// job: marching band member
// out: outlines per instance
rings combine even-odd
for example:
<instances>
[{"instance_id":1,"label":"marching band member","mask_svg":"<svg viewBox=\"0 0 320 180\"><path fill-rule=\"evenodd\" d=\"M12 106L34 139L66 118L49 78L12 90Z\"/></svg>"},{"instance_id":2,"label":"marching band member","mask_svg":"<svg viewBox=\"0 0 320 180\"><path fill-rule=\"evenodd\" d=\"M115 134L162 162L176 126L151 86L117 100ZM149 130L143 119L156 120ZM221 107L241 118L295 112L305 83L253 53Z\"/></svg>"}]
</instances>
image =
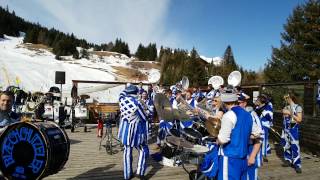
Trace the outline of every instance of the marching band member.
<instances>
[{"instance_id":1,"label":"marching band member","mask_svg":"<svg viewBox=\"0 0 320 180\"><path fill-rule=\"evenodd\" d=\"M198 102L199 102L205 97L203 93L201 92L200 87L196 88L197 87L193 88L193 92L192 97L193 98Z\"/></svg>"},{"instance_id":2,"label":"marching band member","mask_svg":"<svg viewBox=\"0 0 320 180\"><path fill-rule=\"evenodd\" d=\"M145 109L145 114L146 114L149 121L151 122L153 119L154 114L155 112L154 105L152 99L150 99L149 100L148 95L146 91L143 91L141 94L141 99L146 106Z\"/></svg>"},{"instance_id":3,"label":"marching band member","mask_svg":"<svg viewBox=\"0 0 320 180\"><path fill-rule=\"evenodd\" d=\"M211 143L209 140L208 144L206 141L205 145L209 148L209 152L206 153L200 167L201 167L201 172L207 176L205 177L212 178L217 176L219 166L218 165L218 157L219 146L215 143ZM208 121L211 116L213 120L217 119L221 120L222 117L224 113L224 111L222 108L222 104L220 96L217 96L213 98L212 103L212 112L210 113L206 113L205 116L206 121Z\"/></svg>"},{"instance_id":4,"label":"marching band member","mask_svg":"<svg viewBox=\"0 0 320 180\"><path fill-rule=\"evenodd\" d=\"M219 90L215 90L212 86L212 84L209 84L207 88L207 93L205 95L205 99L206 97L207 105L206 103L207 108L210 108L212 104L212 99L217 96L220 96L220 94Z\"/></svg>"},{"instance_id":5,"label":"marching band member","mask_svg":"<svg viewBox=\"0 0 320 180\"><path fill-rule=\"evenodd\" d=\"M178 82L174 85L170 86L170 90L171 90L174 97L175 97L179 90L181 93L182 89L182 84L179 82Z\"/></svg>"},{"instance_id":6,"label":"marching band member","mask_svg":"<svg viewBox=\"0 0 320 180\"><path fill-rule=\"evenodd\" d=\"M260 133L255 136L251 135L251 137L248 152L248 172L247 179L250 180L257 180L258 178L258 168L261 167L262 163L262 153L260 149L262 143L263 135L262 125L260 120L258 116L255 112L252 106L248 106L248 102L247 102L250 97L244 93L240 93L238 99L239 106L243 108L251 114L253 122L253 124L252 128L257 130L252 130Z\"/></svg>"},{"instance_id":7,"label":"marching band member","mask_svg":"<svg viewBox=\"0 0 320 180\"><path fill-rule=\"evenodd\" d=\"M217 96L213 98L212 102L212 106L211 110L212 110L210 114L208 113L205 114L206 117L205 117L208 121L209 117L212 117L214 119L219 119L220 121L223 115L226 110L223 108L220 96Z\"/></svg>"},{"instance_id":8,"label":"marching band member","mask_svg":"<svg viewBox=\"0 0 320 180\"><path fill-rule=\"evenodd\" d=\"M221 100L220 96L215 96L212 101L212 111L215 119L216 118L217 118L221 120L221 119L223 115L225 110L223 109Z\"/></svg>"},{"instance_id":9,"label":"marching band member","mask_svg":"<svg viewBox=\"0 0 320 180\"><path fill-rule=\"evenodd\" d=\"M282 143L284 151L284 156L285 162L284 167L288 167L292 164L294 167L296 172L298 173L302 173L301 166L300 148L299 143L299 130L300 124L302 121L302 108L301 106L297 104L297 100L296 96L292 93L290 93L284 97L285 100L288 105L282 110L284 120L283 121L282 139Z\"/></svg>"},{"instance_id":10,"label":"marching band member","mask_svg":"<svg viewBox=\"0 0 320 180\"><path fill-rule=\"evenodd\" d=\"M268 104L268 102L266 96L259 95L255 103L257 106L256 112L260 118L260 119L262 123L262 127L264 132L264 136L262 146L262 150L263 160L266 162L268 162L267 155L271 153L271 148L269 142L269 130L272 125L273 116L273 112L271 107Z\"/></svg>"},{"instance_id":11,"label":"marching band member","mask_svg":"<svg viewBox=\"0 0 320 180\"><path fill-rule=\"evenodd\" d=\"M141 81L139 84L139 94L142 94L145 90L143 88L143 83Z\"/></svg>"},{"instance_id":12,"label":"marching band member","mask_svg":"<svg viewBox=\"0 0 320 180\"><path fill-rule=\"evenodd\" d=\"M152 90L151 97L148 99L151 99L153 102L155 100L155 96L158 91L159 91L159 87L155 85L153 85Z\"/></svg>"},{"instance_id":13,"label":"marching band member","mask_svg":"<svg viewBox=\"0 0 320 180\"><path fill-rule=\"evenodd\" d=\"M129 85L120 95L119 99L119 103L121 114L121 120L119 128L118 137L121 141L124 146L123 159L124 175L124 179L130 179L133 177L132 164L132 148L135 147L139 152L138 166L136 171L137 175L143 178L147 167L146 165L146 161L149 155L149 149L147 143L147 130L146 123L147 119L145 114L141 105L137 100L138 88L133 85Z\"/></svg>"},{"instance_id":14,"label":"marching band member","mask_svg":"<svg viewBox=\"0 0 320 180\"><path fill-rule=\"evenodd\" d=\"M180 90L176 90L176 95L175 93L174 95L172 91L172 97L173 97L172 102L172 108L174 109L178 109L178 103L179 105L178 99L181 98L182 98L182 92Z\"/></svg>"},{"instance_id":15,"label":"marching band member","mask_svg":"<svg viewBox=\"0 0 320 180\"><path fill-rule=\"evenodd\" d=\"M198 103L193 97L192 99L192 92L189 90L187 90L186 93L186 101L192 108L196 108L196 107ZM193 124L193 117L191 114L190 118L191 116L191 120L180 122L180 125L182 129L187 128L191 128Z\"/></svg>"},{"instance_id":16,"label":"marching band member","mask_svg":"<svg viewBox=\"0 0 320 180\"><path fill-rule=\"evenodd\" d=\"M147 92L148 94L148 98L151 99L152 99L153 88L151 84L149 84L148 87Z\"/></svg>"},{"instance_id":17,"label":"marching band member","mask_svg":"<svg viewBox=\"0 0 320 180\"><path fill-rule=\"evenodd\" d=\"M251 115L246 111L242 108L236 105L238 98L236 94L232 93L221 93L221 99L225 105L228 110L223 116L221 122L221 128L218 135L217 143L220 144L219 155L219 167L218 178L219 180L234 179L247 179L247 170L248 166L247 161L248 148L251 134L259 134L259 132L255 132L252 127L253 121Z\"/></svg>"},{"instance_id":18,"label":"marching band member","mask_svg":"<svg viewBox=\"0 0 320 180\"><path fill-rule=\"evenodd\" d=\"M153 121L155 110L154 105L152 99L148 99L148 96L146 91L143 91L141 95L142 106L146 115L147 119L147 122L148 134L151 133L151 128L150 130L151 124Z\"/></svg>"}]
</instances>

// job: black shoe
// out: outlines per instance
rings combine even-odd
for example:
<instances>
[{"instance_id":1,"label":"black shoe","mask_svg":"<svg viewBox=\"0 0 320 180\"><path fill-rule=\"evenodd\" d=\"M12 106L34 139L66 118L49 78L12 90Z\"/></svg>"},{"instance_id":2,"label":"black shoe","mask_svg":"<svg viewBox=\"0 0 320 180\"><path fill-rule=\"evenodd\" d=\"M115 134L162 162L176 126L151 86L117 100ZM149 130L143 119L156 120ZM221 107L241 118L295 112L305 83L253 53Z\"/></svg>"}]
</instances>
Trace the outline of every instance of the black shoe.
<instances>
[{"instance_id":1,"label":"black shoe","mask_svg":"<svg viewBox=\"0 0 320 180\"><path fill-rule=\"evenodd\" d=\"M296 173L301 174L302 172L301 168L297 167L295 169Z\"/></svg>"},{"instance_id":2,"label":"black shoe","mask_svg":"<svg viewBox=\"0 0 320 180\"><path fill-rule=\"evenodd\" d=\"M136 174L135 177L139 178L141 180L146 180L147 179L144 175L140 175Z\"/></svg>"},{"instance_id":3,"label":"black shoe","mask_svg":"<svg viewBox=\"0 0 320 180\"><path fill-rule=\"evenodd\" d=\"M282 167L290 167L291 165L290 161L286 160L282 165Z\"/></svg>"}]
</instances>

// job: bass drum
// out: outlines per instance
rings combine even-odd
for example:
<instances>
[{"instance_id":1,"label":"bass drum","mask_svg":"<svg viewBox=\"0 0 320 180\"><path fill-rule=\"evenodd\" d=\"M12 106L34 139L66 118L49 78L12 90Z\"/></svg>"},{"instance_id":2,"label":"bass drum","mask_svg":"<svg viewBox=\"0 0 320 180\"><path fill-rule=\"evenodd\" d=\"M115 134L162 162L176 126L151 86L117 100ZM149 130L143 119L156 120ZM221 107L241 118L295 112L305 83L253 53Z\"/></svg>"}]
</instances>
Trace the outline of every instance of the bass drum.
<instances>
[{"instance_id":1,"label":"bass drum","mask_svg":"<svg viewBox=\"0 0 320 180\"><path fill-rule=\"evenodd\" d=\"M0 137L0 151L1 149L0 165L3 175L9 179L22 179L26 180L33 179L41 179L45 177L56 173L60 171L68 160L70 147L70 142L68 137L64 130L63 130L56 124L52 122L18 122L7 127Z\"/></svg>"}]
</instances>

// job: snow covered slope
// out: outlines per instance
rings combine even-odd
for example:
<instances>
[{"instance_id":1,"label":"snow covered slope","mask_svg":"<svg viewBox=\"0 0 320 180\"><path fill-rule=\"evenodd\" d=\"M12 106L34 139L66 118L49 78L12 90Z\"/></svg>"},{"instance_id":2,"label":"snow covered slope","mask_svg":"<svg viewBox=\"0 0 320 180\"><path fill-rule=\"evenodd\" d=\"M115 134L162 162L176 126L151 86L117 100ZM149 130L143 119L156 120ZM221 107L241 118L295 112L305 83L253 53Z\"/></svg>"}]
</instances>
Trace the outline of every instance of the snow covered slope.
<instances>
[{"instance_id":1,"label":"snow covered slope","mask_svg":"<svg viewBox=\"0 0 320 180\"><path fill-rule=\"evenodd\" d=\"M70 96L72 85L72 80L112 81L128 81L132 82L141 80L135 79L131 79L123 74L118 73L124 69L128 71L138 71L146 77L145 82L154 82L160 77L159 68L142 69L140 70L132 67L129 63L133 61L133 58L128 58L127 56L115 53L107 52L90 52L90 59L74 59L71 57L63 57L64 61L59 61L55 59L55 55L46 49L36 49L28 48L28 44L23 44L23 37L15 37L5 36L5 38L0 40L0 88L4 89L9 85L13 85L18 86L27 91L33 92L38 91L47 92L50 87L55 86L55 71L66 71L66 83L63 87L63 93L65 97ZM116 102L120 92L125 86L121 86L109 89L110 85L84 84L79 84L79 94L83 93L87 93L93 98L99 100L102 102Z\"/></svg>"}]
</instances>

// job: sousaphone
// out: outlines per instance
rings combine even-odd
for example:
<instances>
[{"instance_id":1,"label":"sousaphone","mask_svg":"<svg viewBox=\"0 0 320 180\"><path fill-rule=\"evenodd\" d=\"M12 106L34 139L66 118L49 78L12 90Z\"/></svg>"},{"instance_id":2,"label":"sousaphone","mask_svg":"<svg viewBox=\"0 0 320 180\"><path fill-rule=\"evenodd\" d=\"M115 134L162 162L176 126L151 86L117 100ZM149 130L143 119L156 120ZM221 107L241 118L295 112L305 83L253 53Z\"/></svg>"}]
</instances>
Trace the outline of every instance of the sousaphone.
<instances>
[{"instance_id":1,"label":"sousaphone","mask_svg":"<svg viewBox=\"0 0 320 180\"><path fill-rule=\"evenodd\" d=\"M210 83L215 90L216 90L220 88L220 86L224 84L224 81L222 77L220 76L212 76L208 81L208 86Z\"/></svg>"},{"instance_id":2,"label":"sousaphone","mask_svg":"<svg viewBox=\"0 0 320 180\"><path fill-rule=\"evenodd\" d=\"M233 88L240 85L241 81L241 73L238 71L234 71L230 73L228 77L228 85L231 85Z\"/></svg>"},{"instance_id":3,"label":"sousaphone","mask_svg":"<svg viewBox=\"0 0 320 180\"><path fill-rule=\"evenodd\" d=\"M180 82L182 86L183 90L187 90L189 86L189 80L187 76L183 76L181 81Z\"/></svg>"}]
</instances>

